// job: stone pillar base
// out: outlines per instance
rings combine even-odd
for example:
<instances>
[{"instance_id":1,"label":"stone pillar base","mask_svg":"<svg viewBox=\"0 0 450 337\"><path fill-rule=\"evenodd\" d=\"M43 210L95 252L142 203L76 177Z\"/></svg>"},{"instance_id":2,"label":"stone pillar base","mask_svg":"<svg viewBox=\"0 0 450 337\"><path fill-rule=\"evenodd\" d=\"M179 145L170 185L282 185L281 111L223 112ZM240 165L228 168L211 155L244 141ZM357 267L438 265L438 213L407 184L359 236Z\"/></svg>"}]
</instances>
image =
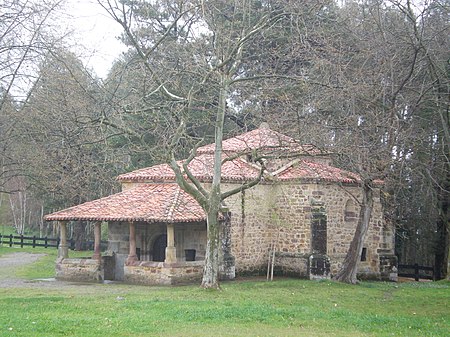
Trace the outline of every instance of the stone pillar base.
<instances>
[{"instance_id":1,"label":"stone pillar base","mask_svg":"<svg viewBox=\"0 0 450 337\"><path fill-rule=\"evenodd\" d=\"M60 244L58 248L58 258L68 258L68 245L62 245Z\"/></svg>"},{"instance_id":2,"label":"stone pillar base","mask_svg":"<svg viewBox=\"0 0 450 337\"><path fill-rule=\"evenodd\" d=\"M176 247L167 246L165 252L166 256L165 257L165 263L173 263L177 262L176 253Z\"/></svg>"}]
</instances>

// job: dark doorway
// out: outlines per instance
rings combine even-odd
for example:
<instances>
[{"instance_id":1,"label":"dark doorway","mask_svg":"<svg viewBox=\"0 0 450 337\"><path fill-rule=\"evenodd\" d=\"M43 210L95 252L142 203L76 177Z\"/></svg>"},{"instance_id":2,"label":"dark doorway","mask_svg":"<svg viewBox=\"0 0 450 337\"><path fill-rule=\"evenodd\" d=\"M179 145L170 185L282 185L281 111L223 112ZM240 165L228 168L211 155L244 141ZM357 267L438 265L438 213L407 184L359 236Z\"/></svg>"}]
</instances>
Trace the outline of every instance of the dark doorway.
<instances>
[{"instance_id":1,"label":"dark doorway","mask_svg":"<svg viewBox=\"0 0 450 337\"><path fill-rule=\"evenodd\" d=\"M324 207L314 207L312 210L311 231L312 233L312 253L327 255L327 216Z\"/></svg>"},{"instance_id":2,"label":"dark doorway","mask_svg":"<svg viewBox=\"0 0 450 337\"><path fill-rule=\"evenodd\" d=\"M165 234L161 234L163 235L158 236L155 241L153 245L153 251L152 249L153 255L153 261L164 262L165 258L165 252L167 245L167 235Z\"/></svg>"}]
</instances>

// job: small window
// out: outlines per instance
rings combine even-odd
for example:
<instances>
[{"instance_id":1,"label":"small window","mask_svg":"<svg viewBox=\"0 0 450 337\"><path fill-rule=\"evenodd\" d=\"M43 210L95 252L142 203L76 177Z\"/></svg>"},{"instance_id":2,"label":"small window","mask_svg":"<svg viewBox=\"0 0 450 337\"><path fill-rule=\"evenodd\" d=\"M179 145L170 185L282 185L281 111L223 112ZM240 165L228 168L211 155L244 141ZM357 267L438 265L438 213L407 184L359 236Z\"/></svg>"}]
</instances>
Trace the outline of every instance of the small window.
<instances>
[{"instance_id":1,"label":"small window","mask_svg":"<svg viewBox=\"0 0 450 337\"><path fill-rule=\"evenodd\" d=\"M366 261L367 259L367 248L363 248L362 250L361 257L361 261Z\"/></svg>"}]
</instances>

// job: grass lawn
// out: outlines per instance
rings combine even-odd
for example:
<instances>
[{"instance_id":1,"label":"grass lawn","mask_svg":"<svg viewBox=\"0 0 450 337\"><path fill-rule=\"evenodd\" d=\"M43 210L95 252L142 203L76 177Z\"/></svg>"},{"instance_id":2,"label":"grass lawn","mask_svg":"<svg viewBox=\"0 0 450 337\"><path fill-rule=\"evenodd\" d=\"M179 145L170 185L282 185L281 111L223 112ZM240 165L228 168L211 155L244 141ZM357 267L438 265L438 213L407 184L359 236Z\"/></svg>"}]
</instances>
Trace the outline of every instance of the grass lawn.
<instances>
[{"instance_id":1,"label":"grass lawn","mask_svg":"<svg viewBox=\"0 0 450 337\"><path fill-rule=\"evenodd\" d=\"M222 291L205 291L196 286L164 287L148 287L119 284L77 284L63 287L9 288L0 288L0 336L450 336L450 282L405 283L399 284L376 282L363 282L358 287L330 282L317 282L293 279L280 279L273 282L253 280L227 282L222 284ZM6 248L0 248L0 254L4 254ZM23 275L29 275L24 268Z\"/></svg>"}]
</instances>

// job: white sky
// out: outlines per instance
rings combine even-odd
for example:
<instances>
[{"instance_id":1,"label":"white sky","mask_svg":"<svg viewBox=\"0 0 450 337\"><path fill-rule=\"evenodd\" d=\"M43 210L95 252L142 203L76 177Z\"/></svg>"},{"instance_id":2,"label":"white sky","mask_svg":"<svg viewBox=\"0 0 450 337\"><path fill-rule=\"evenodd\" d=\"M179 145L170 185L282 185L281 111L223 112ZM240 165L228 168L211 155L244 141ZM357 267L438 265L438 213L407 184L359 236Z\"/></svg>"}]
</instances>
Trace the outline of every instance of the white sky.
<instances>
[{"instance_id":1,"label":"white sky","mask_svg":"<svg viewBox=\"0 0 450 337\"><path fill-rule=\"evenodd\" d=\"M65 7L63 11L68 14L60 17L61 25L64 30L73 31L72 43L79 46L75 48L75 52L81 55L81 58L86 67L93 69L96 74L103 79L107 76L108 72L111 67L113 62L126 48L118 39L122 31L120 25L110 18L104 9L98 4L96 0L67 0L64 5Z\"/></svg>"}]
</instances>

